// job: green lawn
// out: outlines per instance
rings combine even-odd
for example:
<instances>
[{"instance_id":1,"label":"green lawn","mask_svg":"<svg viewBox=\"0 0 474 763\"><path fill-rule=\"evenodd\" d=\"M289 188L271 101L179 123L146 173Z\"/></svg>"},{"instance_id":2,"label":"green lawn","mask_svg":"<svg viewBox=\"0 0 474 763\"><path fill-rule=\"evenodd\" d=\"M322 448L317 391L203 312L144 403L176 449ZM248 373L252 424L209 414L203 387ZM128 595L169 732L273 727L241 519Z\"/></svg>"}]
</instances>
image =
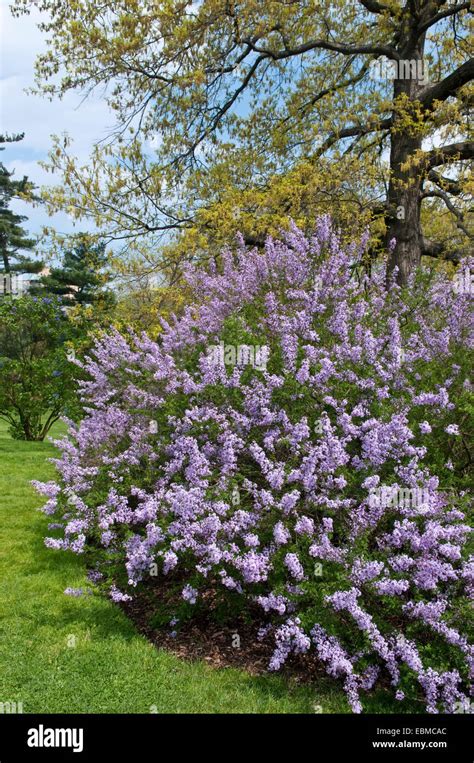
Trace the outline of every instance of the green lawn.
<instances>
[{"instance_id":1,"label":"green lawn","mask_svg":"<svg viewBox=\"0 0 474 763\"><path fill-rule=\"evenodd\" d=\"M25 713L92 712L226 713L231 712L268 713L312 713L319 704L323 712L349 712L341 689L329 679L316 687L300 686L274 675L254 677L233 669L214 669L201 662L189 663L151 646L112 602L95 596L72 598L62 594L66 586L79 587L85 584L85 571L81 559L69 554L47 550L42 543L49 519L37 510L43 501L28 484L31 479L47 480L53 477L54 469L47 459L55 453L51 443L31 443L14 441L8 437L5 424L0 423L0 702L22 702ZM370 700L372 712L388 711L381 697ZM59 424L53 434L62 432Z\"/></svg>"}]
</instances>

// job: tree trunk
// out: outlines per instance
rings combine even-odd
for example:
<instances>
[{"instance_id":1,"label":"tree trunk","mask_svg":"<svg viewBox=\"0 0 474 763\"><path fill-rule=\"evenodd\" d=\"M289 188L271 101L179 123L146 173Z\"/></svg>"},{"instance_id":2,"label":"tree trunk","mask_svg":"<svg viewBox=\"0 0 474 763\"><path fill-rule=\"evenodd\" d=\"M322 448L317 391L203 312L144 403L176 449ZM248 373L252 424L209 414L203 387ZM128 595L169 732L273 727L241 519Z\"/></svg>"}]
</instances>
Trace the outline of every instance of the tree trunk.
<instances>
[{"instance_id":1,"label":"tree trunk","mask_svg":"<svg viewBox=\"0 0 474 763\"><path fill-rule=\"evenodd\" d=\"M408 39L400 53L402 60L395 63L396 75L394 79L393 94L396 105L393 116L394 122L391 135L390 172L388 195L387 234L387 245L395 239L395 244L389 256L387 272L388 282L394 269L398 267L397 280L400 285L406 284L410 275L421 263L422 239L420 218L421 210L421 179L420 167L415 164L413 159L422 146L422 132L416 102L417 94L426 84L426 73L424 57L424 39L419 39L414 47L410 45L410 34L408 30Z\"/></svg>"},{"instance_id":2,"label":"tree trunk","mask_svg":"<svg viewBox=\"0 0 474 763\"><path fill-rule=\"evenodd\" d=\"M389 279L394 268L398 267L397 282L402 285L406 284L411 273L421 262L421 227L420 223L421 201L420 190L421 180L414 169L403 170L402 165L408 161L415 151L421 147L421 141L401 133L392 137L390 161L391 174L388 193L388 211L387 244L395 239L395 245L389 256L388 268Z\"/></svg>"}]
</instances>

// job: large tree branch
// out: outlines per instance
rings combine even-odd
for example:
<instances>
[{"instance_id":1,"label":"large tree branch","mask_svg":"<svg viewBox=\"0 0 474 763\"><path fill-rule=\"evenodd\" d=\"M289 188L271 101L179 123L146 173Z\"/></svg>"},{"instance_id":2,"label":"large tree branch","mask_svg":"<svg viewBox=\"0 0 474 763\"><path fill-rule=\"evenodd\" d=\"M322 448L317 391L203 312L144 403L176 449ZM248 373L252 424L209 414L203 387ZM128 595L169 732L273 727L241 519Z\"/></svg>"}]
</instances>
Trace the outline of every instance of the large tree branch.
<instances>
[{"instance_id":1,"label":"large tree branch","mask_svg":"<svg viewBox=\"0 0 474 763\"><path fill-rule=\"evenodd\" d=\"M456 219L456 225L469 239L474 240L474 235L464 226L464 216L462 212L456 208L446 192L440 189L434 190L424 192L422 198L440 198L444 203L447 208Z\"/></svg>"},{"instance_id":2,"label":"large tree branch","mask_svg":"<svg viewBox=\"0 0 474 763\"><path fill-rule=\"evenodd\" d=\"M433 241L422 236L420 241L421 247L421 252L422 256L428 256L434 258L443 259L457 263L462 259L462 253L458 251L448 251L442 242Z\"/></svg>"},{"instance_id":3,"label":"large tree branch","mask_svg":"<svg viewBox=\"0 0 474 763\"><path fill-rule=\"evenodd\" d=\"M474 158L474 141L465 141L446 145L442 147L433 149L425 154L425 160L426 166L430 169L447 163L451 159L458 161L462 161Z\"/></svg>"},{"instance_id":4,"label":"large tree branch","mask_svg":"<svg viewBox=\"0 0 474 763\"><path fill-rule=\"evenodd\" d=\"M456 93L458 89L470 81L474 79L474 58L470 59L445 78L439 82L425 88L418 94L417 99L422 103L425 108L431 108L434 101L443 101Z\"/></svg>"},{"instance_id":5,"label":"large tree branch","mask_svg":"<svg viewBox=\"0 0 474 763\"><path fill-rule=\"evenodd\" d=\"M318 102L328 95L331 95L339 91L357 83L363 79L370 66L370 62L366 62L355 75L346 79L340 81L332 85L322 89L299 107L298 111L303 114L311 107L315 106ZM343 69L343 73L349 69L354 59L348 59ZM291 116L289 115L281 119L281 124L285 124L291 120Z\"/></svg>"},{"instance_id":6,"label":"large tree branch","mask_svg":"<svg viewBox=\"0 0 474 763\"><path fill-rule=\"evenodd\" d=\"M427 31L432 26L444 19L457 14L458 13L463 10L468 10L472 7L470 1L454 5L453 5L446 9L437 13L433 16L421 22L417 27L417 31L420 35Z\"/></svg>"},{"instance_id":7,"label":"large tree branch","mask_svg":"<svg viewBox=\"0 0 474 763\"><path fill-rule=\"evenodd\" d=\"M434 170L430 170L427 176L427 179L439 187L452 195L459 196L462 192L461 186L458 181L452 179L439 174L439 173Z\"/></svg>"},{"instance_id":8,"label":"large tree branch","mask_svg":"<svg viewBox=\"0 0 474 763\"><path fill-rule=\"evenodd\" d=\"M365 54L369 55L382 56L395 60L399 60L400 56L396 49L390 45L379 45L375 44L361 45L355 45L338 42L333 42L326 39L320 39L307 42L292 48L285 47L282 51L274 51L254 45L251 40L245 39L242 41L247 45L251 45L254 51L273 60L281 60L300 55L318 49L327 50L340 53L344 55Z\"/></svg>"},{"instance_id":9,"label":"large tree branch","mask_svg":"<svg viewBox=\"0 0 474 763\"><path fill-rule=\"evenodd\" d=\"M373 132L387 130L392 126L393 122L392 116L378 122L374 122L369 124L354 126L342 129L331 134L317 150L315 156L315 158L319 157L340 140L350 137L356 137L365 135Z\"/></svg>"},{"instance_id":10,"label":"large tree branch","mask_svg":"<svg viewBox=\"0 0 474 763\"><path fill-rule=\"evenodd\" d=\"M394 15L393 10L375 0L359 0L359 3L367 10L375 14L387 14Z\"/></svg>"},{"instance_id":11,"label":"large tree branch","mask_svg":"<svg viewBox=\"0 0 474 763\"><path fill-rule=\"evenodd\" d=\"M348 45L323 39L308 42L294 48L286 47L278 52L256 45L257 37L240 40L246 46L245 55L251 50L258 54L240 84L223 104L219 108L207 126L181 158L191 155L202 141L218 128L223 118L247 87L261 65L263 61L282 60L297 56L316 49L322 49L339 52L345 55L367 54L376 55L383 55L388 58L399 59L399 54L392 46L362 45L363 46ZM356 128L356 132L351 129L344 135L340 134L340 138L354 136L362 134L360 128ZM364 132L371 132L375 130L384 128L372 126Z\"/></svg>"}]
</instances>

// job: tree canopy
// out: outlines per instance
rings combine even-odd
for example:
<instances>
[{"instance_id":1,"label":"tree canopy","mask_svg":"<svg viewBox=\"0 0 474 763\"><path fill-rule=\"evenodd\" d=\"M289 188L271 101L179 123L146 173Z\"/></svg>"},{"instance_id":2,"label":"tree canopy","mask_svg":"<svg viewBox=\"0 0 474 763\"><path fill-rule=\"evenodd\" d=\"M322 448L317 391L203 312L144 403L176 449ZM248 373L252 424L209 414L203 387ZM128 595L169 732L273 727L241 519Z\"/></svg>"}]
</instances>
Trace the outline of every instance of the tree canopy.
<instances>
[{"instance_id":1,"label":"tree canopy","mask_svg":"<svg viewBox=\"0 0 474 763\"><path fill-rule=\"evenodd\" d=\"M87 94L100 87L117 118L110 140L97 145L89 162L81 167L74 158L68 137L57 137L48 167L61 174L61 184L46 193L51 209L66 208L77 216L91 215L104 235L123 242L129 254L144 255L159 244L161 258L152 260L173 278L177 259L217 247L230 229L241 229L249 242L260 243L266 234L293 219L309 226L317 213L330 208L337 220L371 224L375 254L395 238L388 269L398 268L403 283L424 254L458 260L472 243L472 183L468 172L474 149L469 123L474 70L471 2L436 0L322 0L317 2L206 0L192 4L177 0L119 0L97 4L88 0L60 3L53 0L15 0L14 13L27 12L32 5L47 13L42 27L48 37L48 51L38 57L36 72L39 90L54 98L75 89Z\"/></svg>"}]
</instances>

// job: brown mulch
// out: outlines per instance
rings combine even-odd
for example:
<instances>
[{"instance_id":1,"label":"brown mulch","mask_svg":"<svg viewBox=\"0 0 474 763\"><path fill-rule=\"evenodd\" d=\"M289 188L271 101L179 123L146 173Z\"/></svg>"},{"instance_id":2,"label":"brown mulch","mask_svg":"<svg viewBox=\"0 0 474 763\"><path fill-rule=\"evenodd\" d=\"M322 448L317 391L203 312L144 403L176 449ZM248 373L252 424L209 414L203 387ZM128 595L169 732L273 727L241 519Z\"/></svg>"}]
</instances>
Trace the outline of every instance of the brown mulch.
<instances>
[{"instance_id":1,"label":"brown mulch","mask_svg":"<svg viewBox=\"0 0 474 763\"><path fill-rule=\"evenodd\" d=\"M132 601L122 602L120 606L129 618L133 621L139 632L158 648L164 649L186 660L202 660L211 666L217 668L240 668L252 675L260 675L268 672L268 665L274 649L274 640L271 635L262 641L257 638L258 631L266 624L259 608L251 612L251 618L237 617L230 622L224 624L215 620L212 616L215 609L215 592L208 591L201 595L205 602L206 607L200 607L193 619L180 623L175 627L176 635L172 637L173 626L154 627L151 622L158 606L166 605L168 611L173 612L173 603L179 605L182 601L180 595L176 591L176 581L160 579L159 583L152 581L134 594ZM291 657L279 673L287 676L300 683L311 683L325 675L320 664L316 661L313 653ZM240 647L234 646L236 633L240 638Z\"/></svg>"}]
</instances>

